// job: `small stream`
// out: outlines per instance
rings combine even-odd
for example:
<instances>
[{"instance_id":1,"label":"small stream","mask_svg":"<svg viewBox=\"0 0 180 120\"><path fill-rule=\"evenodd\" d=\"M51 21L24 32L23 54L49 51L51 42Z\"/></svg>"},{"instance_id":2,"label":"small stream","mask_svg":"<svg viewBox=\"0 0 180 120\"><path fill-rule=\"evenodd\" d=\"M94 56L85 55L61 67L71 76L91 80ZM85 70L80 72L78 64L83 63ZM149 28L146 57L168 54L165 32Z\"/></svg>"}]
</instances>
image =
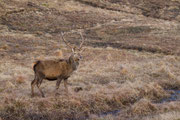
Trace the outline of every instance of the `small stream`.
<instances>
[{"instance_id":1,"label":"small stream","mask_svg":"<svg viewBox=\"0 0 180 120\"><path fill-rule=\"evenodd\" d=\"M159 101L155 103L160 103L161 104L162 103L174 101L180 101L180 90L170 90L174 92L170 95L170 97L159 100L161 101ZM120 114L121 110L121 109L112 111L106 112L104 112L99 115L100 117L104 117L108 115L110 115L117 116L119 112Z\"/></svg>"},{"instance_id":2,"label":"small stream","mask_svg":"<svg viewBox=\"0 0 180 120\"><path fill-rule=\"evenodd\" d=\"M166 90L168 91L172 91L172 93L169 97L161 99L161 100L154 102L154 104L159 104L175 101L180 101L180 90ZM97 115L100 117L106 117L108 115L117 116L122 110L123 109L118 109L117 110L109 111L100 113L100 114ZM78 118L78 120L81 119L79 120L83 119L84 120L89 118L87 117L80 117L82 118ZM69 120L71 119L66 119ZM75 120L77 119L72 119Z\"/></svg>"},{"instance_id":3,"label":"small stream","mask_svg":"<svg viewBox=\"0 0 180 120\"><path fill-rule=\"evenodd\" d=\"M158 102L161 103L162 103L174 101L179 101L180 99L180 90L172 90L173 92L170 97L166 98L163 99Z\"/></svg>"},{"instance_id":4,"label":"small stream","mask_svg":"<svg viewBox=\"0 0 180 120\"><path fill-rule=\"evenodd\" d=\"M122 110L113 110L115 111L104 112L99 115L99 116L103 117L109 115L113 115L114 116L118 115L118 113Z\"/></svg>"}]
</instances>

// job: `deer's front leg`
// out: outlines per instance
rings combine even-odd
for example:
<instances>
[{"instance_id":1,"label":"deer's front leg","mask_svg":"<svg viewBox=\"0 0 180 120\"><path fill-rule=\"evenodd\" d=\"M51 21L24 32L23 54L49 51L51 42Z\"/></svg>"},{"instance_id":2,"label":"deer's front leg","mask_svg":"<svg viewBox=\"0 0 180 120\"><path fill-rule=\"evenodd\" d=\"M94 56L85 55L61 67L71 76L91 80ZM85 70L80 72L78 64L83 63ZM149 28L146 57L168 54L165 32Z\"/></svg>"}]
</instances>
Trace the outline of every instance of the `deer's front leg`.
<instances>
[{"instance_id":1,"label":"deer's front leg","mask_svg":"<svg viewBox=\"0 0 180 120\"><path fill-rule=\"evenodd\" d=\"M56 83L56 86L55 95L58 95L58 91L60 84L62 80L63 79L59 78L58 79Z\"/></svg>"},{"instance_id":2,"label":"deer's front leg","mask_svg":"<svg viewBox=\"0 0 180 120\"><path fill-rule=\"evenodd\" d=\"M67 96L69 92L68 91L67 83L67 79L64 79L64 85Z\"/></svg>"}]
</instances>

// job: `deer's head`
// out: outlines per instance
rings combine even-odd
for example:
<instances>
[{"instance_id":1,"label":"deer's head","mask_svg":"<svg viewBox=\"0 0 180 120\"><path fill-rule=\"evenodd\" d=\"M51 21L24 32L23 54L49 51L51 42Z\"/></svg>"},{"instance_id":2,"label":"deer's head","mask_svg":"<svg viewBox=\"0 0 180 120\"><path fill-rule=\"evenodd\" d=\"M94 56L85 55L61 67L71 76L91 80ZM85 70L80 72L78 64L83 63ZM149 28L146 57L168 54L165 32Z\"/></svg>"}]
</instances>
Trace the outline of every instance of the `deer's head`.
<instances>
[{"instance_id":1,"label":"deer's head","mask_svg":"<svg viewBox=\"0 0 180 120\"><path fill-rule=\"evenodd\" d=\"M84 38L81 32L80 33L80 37L81 35L82 42L81 42L79 47L70 45L65 39L64 37L64 33L61 33L62 38L66 45L71 49L72 53L70 57L69 56L69 61L74 64L76 65L74 66L78 66L79 65L79 61L82 59L82 55L81 55L84 50L83 48L82 50L82 46L84 42Z\"/></svg>"}]
</instances>

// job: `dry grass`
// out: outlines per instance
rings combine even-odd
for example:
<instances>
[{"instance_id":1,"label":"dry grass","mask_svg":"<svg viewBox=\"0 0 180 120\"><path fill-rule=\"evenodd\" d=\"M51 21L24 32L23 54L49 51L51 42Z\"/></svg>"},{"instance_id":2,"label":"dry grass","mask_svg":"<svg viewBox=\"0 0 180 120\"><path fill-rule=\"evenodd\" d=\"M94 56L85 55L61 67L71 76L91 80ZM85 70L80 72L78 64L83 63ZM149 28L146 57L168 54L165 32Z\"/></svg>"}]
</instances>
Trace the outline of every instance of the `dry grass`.
<instances>
[{"instance_id":1,"label":"dry grass","mask_svg":"<svg viewBox=\"0 0 180 120\"><path fill-rule=\"evenodd\" d=\"M178 112L166 112L168 113L164 113L157 115L145 118L143 119L146 120L178 120L180 117L180 113Z\"/></svg>"},{"instance_id":2,"label":"dry grass","mask_svg":"<svg viewBox=\"0 0 180 120\"><path fill-rule=\"evenodd\" d=\"M144 115L151 114L154 112L156 112L158 109L155 105L151 103L152 102L146 99L141 99L143 100L139 100L138 102L134 104L130 110L132 110L130 112L134 114Z\"/></svg>"},{"instance_id":3,"label":"dry grass","mask_svg":"<svg viewBox=\"0 0 180 120\"><path fill-rule=\"evenodd\" d=\"M79 67L78 71L73 74L69 81L70 96L68 97L64 95L64 88L61 86L59 91L60 95L56 97L54 95L55 83L47 81L43 83L42 87L46 94L46 98L41 98L39 93L36 89L36 98L30 98L30 83L33 78L32 64L33 60L30 61L26 60L26 64L21 64L21 61L16 61L19 63L8 61L5 59L1 59L1 80L5 82L6 88L2 84L1 87L5 90L1 91L2 96L7 96L2 98L1 115L3 119L9 119L9 116L14 116L14 119L23 119L27 118L32 119L32 117L35 113L37 118L41 116L47 119L74 118L81 119L90 116L94 119L99 117L92 117L91 114L101 114L102 112L111 111L118 109L125 109L126 113L131 113L131 116L147 115L159 113L163 107L157 105L153 102L169 96L169 93L164 90L164 88L172 88L179 83L178 75L179 76L178 70L180 66L178 61L179 57L175 56L165 56L161 54L152 54L144 52L121 50L110 48L104 49L87 47L85 52L83 54L83 59ZM169 111L179 109L172 106L168 108ZM78 92L73 90L79 87L83 89ZM106 119L113 119L110 114ZM55 56L60 57L56 53ZM63 54L67 56L64 52Z\"/></svg>"},{"instance_id":4,"label":"dry grass","mask_svg":"<svg viewBox=\"0 0 180 120\"><path fill-rule=\"evenodd\" d=\"M0 3L0 60L0 117L4 120L37 120L41 119L50 120L73 119L84 120L82 119L99 120L115 120L121 118L122 120L137 119L151 120L154 119L179 119L180 104L179 101L160 103L161 99L169 97L171 93L167 90L176 89L180 89L180 80L179 33L179 23L172 21L167 21L159 19L149 18L142 16L140 10L133 8L127 4L132 5L138 3L129 1L125 1L114 3L110 0L106 1L72 0L61 0L55 1L45 0L37 1L33 0L27 4L27 0L20 1L16 0L8 1L2 0ZM78 69L68 80L70 93L67 97L62 84L59 89L59 95L56 97L54 91L56 82L43 81L41 88L42 88L47 98L41 98L39 91L35 88L35 97L31 98L31 91L30 84L34 77L32 67L35 61L41 59L50 59L67 58L70 54L70 50L68 50L60 38L59 33L66 30L70 33L66 35L67 40L71 43L79 44L79 34L73 33L76 29L83 29L83 33L86 38L85 46L85 50L82 54L83 58ZM112 112L116 110L120 111L115 115L113 114L103 115L103 113ZM9 13L2 16L1 11ZM87 3L82 3L82 1L92 2L93 4ZM136 14L128 14L135 10ZM114 7L117 10L107 10ZM25 10L18 12L18 8ZM146 1L143 5L147 5L148 1ZM94 8L94 4L99 5ZM124 11L121 10L125 7Z\"/></svg>"}]
</instances>

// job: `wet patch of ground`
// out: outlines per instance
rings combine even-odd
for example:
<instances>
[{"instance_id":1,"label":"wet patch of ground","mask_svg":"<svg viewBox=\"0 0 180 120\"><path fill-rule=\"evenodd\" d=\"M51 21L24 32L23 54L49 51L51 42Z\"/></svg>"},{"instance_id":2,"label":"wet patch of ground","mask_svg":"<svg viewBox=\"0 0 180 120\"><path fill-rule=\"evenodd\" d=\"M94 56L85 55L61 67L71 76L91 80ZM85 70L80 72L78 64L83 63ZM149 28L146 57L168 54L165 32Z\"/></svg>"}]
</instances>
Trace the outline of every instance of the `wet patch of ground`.
<instances>
[{"instance_id":1,"label":"wet patch of ground","mask_svg":"<svg viewBox=\"0 0 180 120\"><path fill-rule=\"evenodd\" d=\"M180 90L168 90L168 92L171 92L170 96L166 98L164 98L160 100L157 100L159 101L154 104L158 104L166 104L164 103L179 101L180 99ZM118 109L120 110L116 110L105 112L104 112L98 115L99 117L104 118L105 118L105 117L110 115L115 117L119 115L119 113L120 115L123 109Z\"/></svg>"},{"instance_id":2,"label":"wet patch of ground","mask_svg":"<svg viewBox=\"0 0 180 120\"><path fill-rule=\"evenodd\" d=\"M159 101L159 103L162 103L174 101L179 101L180 99L180 90L172 90L170 91L172 92L170 96L171 97L165 98Z\"/></svg>"}]
</instances>

